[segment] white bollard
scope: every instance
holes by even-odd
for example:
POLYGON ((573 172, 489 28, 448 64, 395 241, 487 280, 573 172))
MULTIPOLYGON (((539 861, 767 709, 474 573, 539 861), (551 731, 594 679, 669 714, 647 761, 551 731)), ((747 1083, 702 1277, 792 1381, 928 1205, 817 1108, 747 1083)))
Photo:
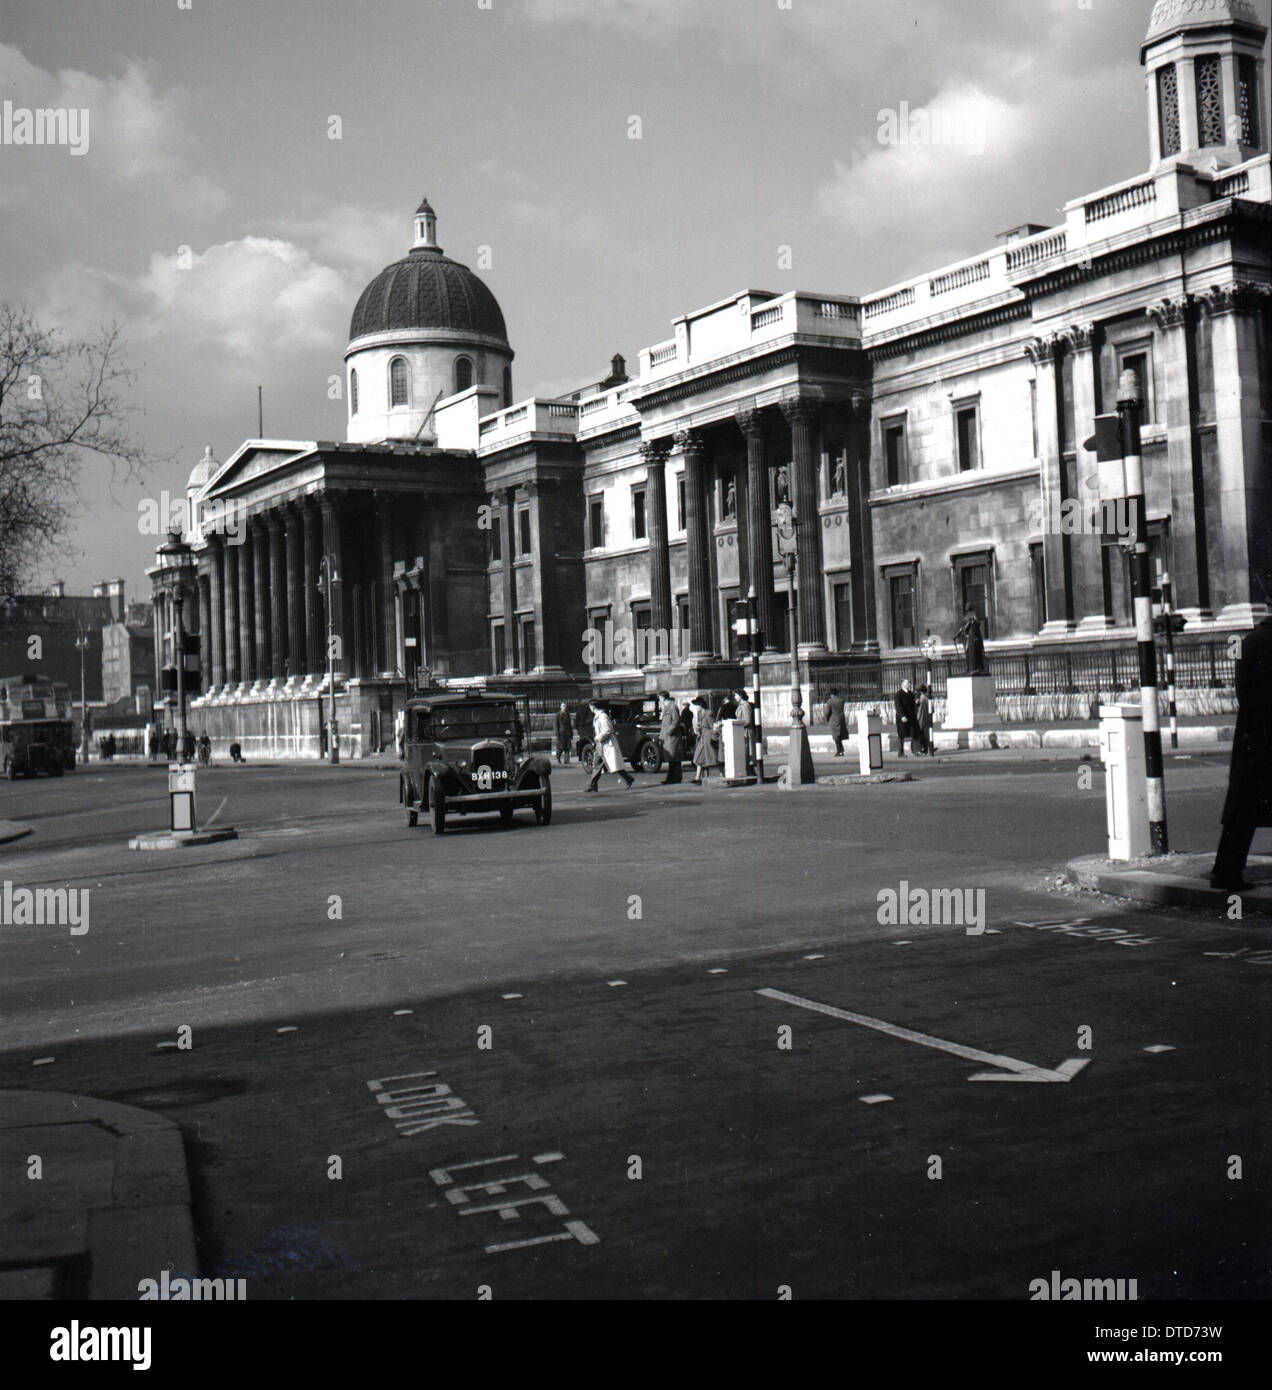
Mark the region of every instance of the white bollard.
POLYGON ((857 739, 860 775, 869 776, 881 770, 883 765, 882 746, 882 725, 879 715, 860 710, 857 715, 857 739))
POLYGON ((1106 770, 1106 802, 1110 861, 1126 861, 1149 855, 1152 847, 1148 813, 1145 753, 1142 731, 1142 708, 1137 705, 1101 705, 1100 756, 1106 770))

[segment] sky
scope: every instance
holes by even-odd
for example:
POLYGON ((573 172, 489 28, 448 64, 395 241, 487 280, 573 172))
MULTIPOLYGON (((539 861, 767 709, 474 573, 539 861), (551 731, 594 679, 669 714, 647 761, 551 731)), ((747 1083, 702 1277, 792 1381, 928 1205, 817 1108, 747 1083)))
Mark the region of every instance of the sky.
POLYGON ((1149 162, 1140 44, 1153 6, 1144 0, 416 0, 0 0, 0 102, 88 109, 88 148, 0 144, 0 294, 73 339, 119 323, 132 383, 133 431, 155 462, 143 483, 122 484, 98 463, 85 465, 79 525, 38 578, 65 578, 70 593, 118 575, 141 597, 156 541, 140 531, 139 502, 182 489, 206 443, 222 461, 257 430, 257 385, 263 388, 265 434, 286 439, 343 439, 346 403, 332 397, 355 300, 375 272, 410 249, 412 211, 428 195, 446 254, 481 271, 502 306, 514 351, 514 396, 554 395, 606 374, 610 357, 671 337, 673 318, 745 288, 866 294, 986 248, 1009 226, 1060 222, 1065 201, 1142 172, 1149 162), (945 117, 946 140, 925 145, 880 143, 886 115, 904 103, 945 117))

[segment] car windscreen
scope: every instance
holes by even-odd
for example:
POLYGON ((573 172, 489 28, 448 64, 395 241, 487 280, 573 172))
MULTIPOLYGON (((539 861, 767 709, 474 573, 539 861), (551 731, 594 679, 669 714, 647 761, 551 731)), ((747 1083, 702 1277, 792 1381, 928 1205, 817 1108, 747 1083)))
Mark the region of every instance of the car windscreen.
POLYGON ((427 736, 439 741, 482 738, 514 738, 518 736, 519 722, 515 706, 511 704, 493 704, 476 707, 468 706, 434 708, 425 721, 426 728, 430 730, 427 736))

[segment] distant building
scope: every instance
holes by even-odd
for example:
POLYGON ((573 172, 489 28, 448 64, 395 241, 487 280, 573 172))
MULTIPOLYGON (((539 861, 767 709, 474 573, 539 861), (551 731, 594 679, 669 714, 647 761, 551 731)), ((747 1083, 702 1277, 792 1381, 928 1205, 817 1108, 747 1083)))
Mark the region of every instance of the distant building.
POLYGON ((157 687, 155 661, 155 639, 151 604, 130 603, 121 621, 111 623, 102 629, 102 675, 103 697, 108 705, 127 700, 134 705, 138 690, 143 688, 152 697, 157 687))
POLYGON ((69 686, 78 703, 81 687, 81 651, 77 644, 82 638, 88 640, 83 655, 84 686, 90 704, 103 700, 102 629, 123 619, 125 608, 123 579, 95 583, 90 596, 67 595, 65 581, 55 581, 43 594, 0 596, 0 670, 27 671, 69 686))
MULTIPOLYGON (((354 309, 346 358, 348 442, 248 440, 221 466, 207 454, 190 478, 196 565, 184 611, 204 635, 200 723, 250 749, 317 753, 329 660, 340 692, 341 736, 351 754, 383 747, 416 673, 541 682, 585 675, 588 631, 668 632, 670 649, 637 666, 618 657, 649 644, 613 642, 598 680, 685 693, 736 686, 745 678, 732 619, 754 586, 766 689, 788 688, 787 607, 792 578, 798 594, 797 662, 804 686, 895 681, 935 638, 947 655, 967 608, 978 614, 990 659, 1026 696, 1117 671, 1114 652, 1133 643, 1127 551, 1069 520, 1091 512, 1096 458, 1083 447, 1128 369, 1140 380, 1149 532, 1155 560, 1170 573, 1190 644, 1247 629, 1268 611, 1272 553, 1272 198, 1264 58, 1267 30, 1247 0, 1157 0, 1143 46, 1150 140, 1146 173, 1069 201, 1058 226, 1018 225, 982 253, 869 294, 742 291, 676 319, 673 337, 563 397, 513 402, 510 345, 499 305, 479 277, 441 253, 432 206, 417 209, 412 250, 369 283, 354 309), (783 502, 799 521, 796 573, 788 579, 773 522, 783 502)), ((899 219, 941 211, 898 208, 899 219)))

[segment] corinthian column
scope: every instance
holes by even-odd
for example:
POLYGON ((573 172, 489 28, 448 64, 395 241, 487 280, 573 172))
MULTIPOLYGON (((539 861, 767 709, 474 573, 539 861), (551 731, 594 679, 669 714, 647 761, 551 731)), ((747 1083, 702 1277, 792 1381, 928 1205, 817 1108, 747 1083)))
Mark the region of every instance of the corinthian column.
POLYGON ((708 659, 714 654, 713 631, 713 599, 710 576, 709 529, 701 437, 691 430, 679 430, 674 437, 674 451, 684 459, 688 589, 690 620, 690 660, 708 659))
POLYGON ((256 677, 254 632, 256 607, 252 563, 251 526, 244 525, 242 544, 237 547, 237 558, 239 605, 238 626, 241 681, 250 682, 256 677))
POLYGON ((270 673, 275 682, 281 682, 286 675, 286 652, 287 630, 286 615, 288 592, 282 523, 278 513, 270 511, 266 519, 268 542, 270 582, 270 673))
POLYGON ((665 460, 665 447, 655 443, 644 443, 641 449, 647 472, 647 490, 646 505, 649 545, 649 578, 651 601, 651 625, 655 630, 670 633, 673 625, 665 460))
POLYGON ((748 536, 749 582, 754 585, 757 595, 757 618, 766 652, 779 651, 783 643, 783 634, 777 631, 777 614, 773 570, 772 522, 763 420, 760 410, 749 410, 738 414, 737 421, 746 442, 747 466, 747 510, 746 523, 748 536))
POLYGON ((258 522, 252 525, 249 532, 249 541, 252 551, 255 604, 254 619, 254 677, 259 681, 267 679, 271 673, 270 614, 272 607, 268 566, 267 538, 263 525, 258 522))
POLYGON ((799 524, 797 551, 797 574, 799 593, 799 652, 801 656, 826 652, 821 526, 818 497, 815 443, 817 406, 801 398, 783 403, 782 408, 791 428, 794 481, 793 495, 796 514, 799 524))
POLYGON ((288 675, 298 681, 307 672, 306 655, 306 618, 304 584, 303 520, 298 507, 288 507, 284 514, 286 550, 288 636, 288 675))

